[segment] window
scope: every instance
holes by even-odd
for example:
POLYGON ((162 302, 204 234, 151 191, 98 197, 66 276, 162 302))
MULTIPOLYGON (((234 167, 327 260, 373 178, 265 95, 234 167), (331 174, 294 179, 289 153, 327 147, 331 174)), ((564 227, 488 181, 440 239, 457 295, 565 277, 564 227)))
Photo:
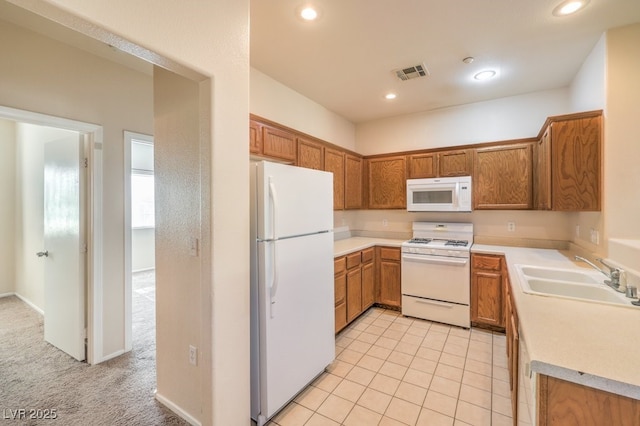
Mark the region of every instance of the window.
POLYGON ((154 191, 154 178, 153 173, 137 171, 133 171, 131 177, 131 218, 132 228, 151 228, 155 226, 154 191))

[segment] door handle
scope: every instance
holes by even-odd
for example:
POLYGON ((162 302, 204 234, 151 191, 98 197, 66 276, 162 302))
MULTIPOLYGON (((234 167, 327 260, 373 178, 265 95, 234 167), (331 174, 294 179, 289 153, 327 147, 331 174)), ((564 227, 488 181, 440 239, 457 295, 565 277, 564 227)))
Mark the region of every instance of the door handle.
POLYGON ((48 257, 49 255, 48 250, 46 251, 37 252, 36 255, 39 257, 48 257))

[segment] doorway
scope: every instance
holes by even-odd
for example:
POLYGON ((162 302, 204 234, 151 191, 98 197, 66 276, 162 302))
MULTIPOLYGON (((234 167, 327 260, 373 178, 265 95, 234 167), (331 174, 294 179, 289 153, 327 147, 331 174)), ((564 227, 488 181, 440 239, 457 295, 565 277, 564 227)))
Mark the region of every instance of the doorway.
MULTIPOLYGON (((74 358, 92 363, 93 359, 87 356, 85 342, 93 323, 87 316, 89 283, 94 281, 94 248, 101 244, 101 238, 88 239, 87 224, 100 225, 100 221, 87 220, 92 217, 90 197, 98 192, 87 187, 90 174, 96 168, 89 164, 95 157, 92 153, 94 141, 100 140, 101 130, 99 126, 6 107, 0 107, 0 118, 13 130, 4 133, 5 150, 12 144, 14 197, 8 204, 15 206, 13 216, 3 216, 3 223, 12 229, 5 238, 14 246, 13 271, 13 293, 44 316, 45 340, 74 358)), ((94 182, 97 189, 102 183, 94 182)))
POLYGON ((132 350, 135 330, 148 330, 147 326, 141 327, 138 323, 153 322, 155 331, 155 198, 154 153, 153 136, 126 131, 124 135, 125 205, 125 351, 132 350))

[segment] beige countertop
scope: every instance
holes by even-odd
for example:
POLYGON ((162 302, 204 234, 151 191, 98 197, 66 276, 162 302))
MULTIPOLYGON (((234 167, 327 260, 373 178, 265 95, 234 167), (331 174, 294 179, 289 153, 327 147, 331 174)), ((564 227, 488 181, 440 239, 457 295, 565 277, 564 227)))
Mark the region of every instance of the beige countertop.
POLYGON ((471 251, 475 253, 504 254, 506 259, 517 312, 519 319, 521 336, 524 340, 531 360, 531 369, 536 372, 633 398, 640 399, 640 369, 637 364, 640 360, 640 307, 626 307, 523 293, 515 264, 520 264, 567 269, 592 270, 587 264, 573 261, 573 254, 567 251, 473 244, 471 251))
POLYGON ((341 256, 352 252, 361 250, 378 245, 397 247, 400 247, 402 243, 407 240, 388 239, 382 238, 360 237, 352 237, 334 241, 334 257, 341 256))

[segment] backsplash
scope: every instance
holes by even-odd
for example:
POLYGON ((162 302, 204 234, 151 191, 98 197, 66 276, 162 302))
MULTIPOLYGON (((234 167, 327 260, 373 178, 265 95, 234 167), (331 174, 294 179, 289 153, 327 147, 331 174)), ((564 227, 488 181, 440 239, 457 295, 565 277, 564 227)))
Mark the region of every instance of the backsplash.
POLYGON ((349 210, 334 212, 334 224, 336 228, 347 226, 353 236, 368 236, 401 239, 408 239, 412 233, 412 225, 413 221, 472 222, 474 226, 474 238, 487 244, 498 238, 502 245, 523 245, 515 243, 523 240, 545 244, 551 240, 552 248, 557 248, 557 244, 565 244, 571 240, 570 226, 571 222, 571 213, 546 211, 476 211, 469 213, 410 213, 403 210, 349 210))

